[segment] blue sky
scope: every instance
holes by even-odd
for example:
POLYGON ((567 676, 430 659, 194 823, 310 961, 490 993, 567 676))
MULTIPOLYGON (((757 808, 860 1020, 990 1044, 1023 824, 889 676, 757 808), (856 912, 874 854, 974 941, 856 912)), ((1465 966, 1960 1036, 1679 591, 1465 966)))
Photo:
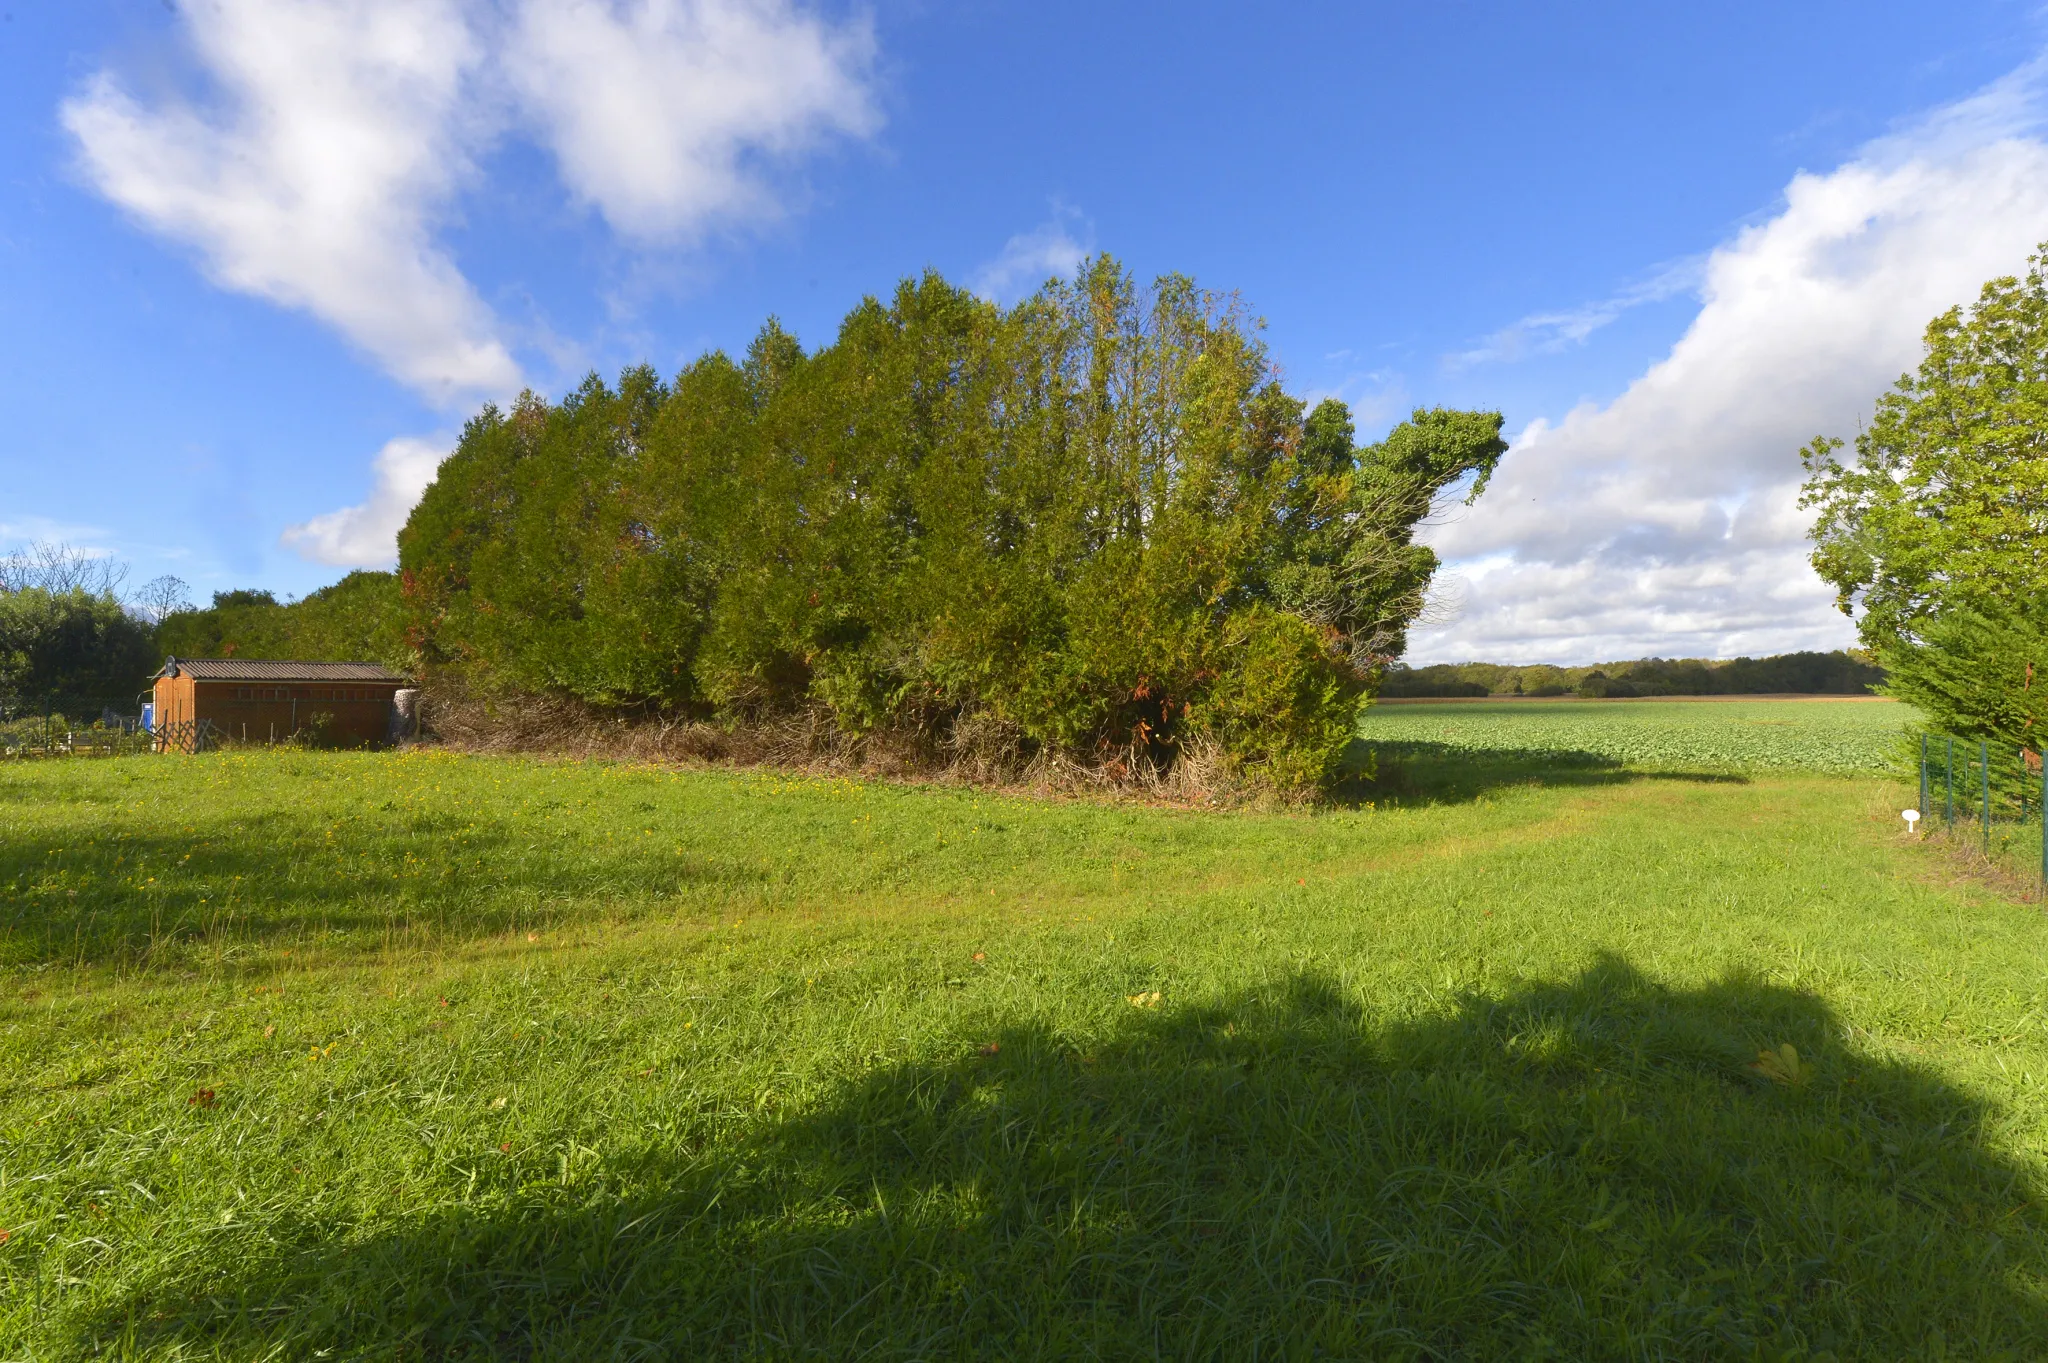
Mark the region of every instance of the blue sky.
POLYGON ((1569 660, 1834 646, 1849 636, 1802 560, 1795 451, 1813 433, 1844 430, 1912 356, 1919 327, 2048 234, 2048 169, 2038 109, 2048 18, 2029 4, 1123 6, 997 3, 812 6, 763 0, 0 0, 0 544, 57 536, 187 580, 197 595, 237 585, 300 593, 389 554, 389 533, 467 413, 525 383, 550 393, 643 358, 670 372, 705 347, 740 348, 770 312, 816 344, 860 296, 929 266, 1009 299, 1086 249, 1241 292, 1260 315, 1290 387, 1348 398, 1374 433, 1420 403, 1499 407, 1516 442, 1495 490, 1430 534, 1451 567, 1411 656, 1569 660))

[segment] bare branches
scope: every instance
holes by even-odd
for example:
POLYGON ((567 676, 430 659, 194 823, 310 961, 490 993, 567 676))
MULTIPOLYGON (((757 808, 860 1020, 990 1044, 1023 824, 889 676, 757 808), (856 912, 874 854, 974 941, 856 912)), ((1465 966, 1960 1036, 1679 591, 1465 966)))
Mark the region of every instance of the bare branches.
POLYGON ((105 555, 61 542, 38 540, 15 552, 0 557, 0 591, 12 593, 34 588, 58 595, 80 592, 94 596, 114 596, 128 575, 128 565, 105 555))
POLYGON ((134 607, 151 625, 161 625, 167 617, 182 610, 191 609, 187 584, 176 576, 167 574, 150 580, 137 590, 132 601, 134 607))

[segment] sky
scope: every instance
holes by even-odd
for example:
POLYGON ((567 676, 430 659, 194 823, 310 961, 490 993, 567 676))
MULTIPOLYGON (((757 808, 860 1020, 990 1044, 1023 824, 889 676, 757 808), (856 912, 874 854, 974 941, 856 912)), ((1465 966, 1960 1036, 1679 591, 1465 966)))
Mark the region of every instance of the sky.
POLYGON ((1923 326, 2048 241, 2048 12, 2037 3, 1395 4, 805 3, 777 0, 0 0, 0 549, 57 538, 187 582, 195 599, 238 586, 302 595, 358 566, 389 567, 397 528, 470 414, 527 386, 550 395, 642 360, 670 373, 711 347, 738 352, 770 314, 815 346, 861 298, 929 268, 1008 303, 1093 251, 1243 296, 1292 391, 1347 400, 1372 438, 1420 405, 1499 409, 1512 447, 1486 494, 1424 530, 1447 565, 1409 661, 1595 661, 1644 656, 1733 656, 1848 645, 1854 632, 1807 564, 1798 449, 1817 434, 1851 436, 1884 387, 1916 363, 1923 326))

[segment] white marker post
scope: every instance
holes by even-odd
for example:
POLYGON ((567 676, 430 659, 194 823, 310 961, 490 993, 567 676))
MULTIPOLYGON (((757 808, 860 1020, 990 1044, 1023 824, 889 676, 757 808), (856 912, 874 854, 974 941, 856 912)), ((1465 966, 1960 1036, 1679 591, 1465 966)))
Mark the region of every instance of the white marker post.
POLYGON ((1905 821, 1910 835, 1917 831, 1917 823, 1921 817, 1920 811, 1916 809, 1906 809, 1901 812, 1901 816, 1905 821))

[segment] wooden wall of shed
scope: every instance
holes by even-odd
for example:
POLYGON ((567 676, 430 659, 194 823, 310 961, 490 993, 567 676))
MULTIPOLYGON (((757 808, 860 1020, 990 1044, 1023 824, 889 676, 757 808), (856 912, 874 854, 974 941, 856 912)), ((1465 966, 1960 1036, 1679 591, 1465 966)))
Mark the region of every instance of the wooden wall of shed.
POLYGON ((189 677, 158 677, 153 686, 153 723, 159 727, 176 723, 190 723, 195 717, 194 681, 189 677))
POLYGON ((244 680, 203 680, 180 676, 159 678, 154 685, 154 721, 158 727, 206 720, 229 739, 256 742, 282 741, 301 731, 312 733, 320 715, 330 716, 321 739, 344 745, 379 744, 388 738, 393 696, 403 683, 389 682, 282 683, 244 680), (336 690, 368 695, 369 699, 334 699, 336 690))
POLYGON ((202 679, 196 683, 196 718, 207 720, 232 739, 265 742, 287 739, 297 732, 314 732, 319 715, 331 717, 321 734, 322 740, 346 745, 382 743, 387 738, 395 683, 364 682, 291 684, 202 679), (335 689, 369 694, 372 699, 333 699, 335 689), (259 698, 242 699, 238 693, 244 690, 259 693, 259 698), (280 690, 288 694, 283 699, 273 695, 280 690))

